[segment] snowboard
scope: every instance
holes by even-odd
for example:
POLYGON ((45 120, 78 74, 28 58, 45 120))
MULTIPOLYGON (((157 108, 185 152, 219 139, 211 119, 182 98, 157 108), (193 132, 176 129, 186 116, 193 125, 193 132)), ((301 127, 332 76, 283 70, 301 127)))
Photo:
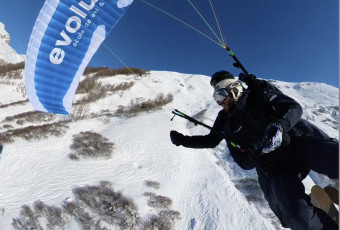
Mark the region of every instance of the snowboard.
POLYGON ((1 155, 3 148, 2 144, 1 146, 0 144, 0 155, 1 155))
POLYGON ((332 219, 338 223, 339 223, 339 212, 336 208, 328 194, 323 188, 318 185, 314 185, 311 190, 311 194, 312 202, 315 206, 325 211, 332 219))
POLYGON ((334 203, 338 205, 339 205, 339 190, 337 188, 330 186, 326 186, 324 189, 327 193, 331 199, 333 203, 334 203))

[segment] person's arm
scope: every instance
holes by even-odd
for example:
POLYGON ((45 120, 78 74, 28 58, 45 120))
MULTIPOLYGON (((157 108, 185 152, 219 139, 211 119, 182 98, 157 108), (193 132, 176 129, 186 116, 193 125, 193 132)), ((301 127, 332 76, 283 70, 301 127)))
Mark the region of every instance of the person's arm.
POLYGON ((284 94, 276 94, 270 95, 270 92, 267 92, 268 101, 270 102, 277 115, 277 120, 276 122, 280 124, 282 128, 282 133, 287 133, 290 129, 294 127, 300 119, 303 111, 301 105, 293 99, 284 94))
POLYGON ((267 101, 270 103, 277 114, 277 122, 281 125, 283 129, 283 133, 288 132, 300 119, 302 115, 302 108, 298 102, 288 96, 284 94, 276 87, 267 81, 263 80, 257 79, 255 75, 252 74, 248 75, 242 73, 238 76, 240 80, 246 83, 249 89, 256 92, 263 93, 267 101))
MULTIPOLYGON (((217 146, 220 142, 222 139, 217 135, 211 132, 207 135, 202 135, 188 136, 177 132, 178 137, 177 138, 181 139, 178 143, 178 145, 181 145, 188 148, 213 148, 217 146)), ((175 132, 177 131, 173 131, 171 132, 175 132)))
POLYGON ((228 142, 227 146, 235 162, 242 168, 246 170, 252 169, 257 166, 261 158, 264 154, 268 154, 281 146, 282 140, 282 134, 286 133, 300 120, 302 113, 302 108, 296 101, 289 97, 283 94, 276 94, 270 91, 266 91, 267 95, 265 95, 268 99, 269 105, 272 106, 276 113, 276 121, 269 124, 264 135, 263 139, 256 143, 259 145, 250 150, 242 150, 237 148, 228 142), (281 132, 281 134, 277 135, 278 132, 281 132))
POLYGON ((245 83, 248 87, 248 89, 254 91, 264 89, 271 90, 277 93, 282 93, 279 89, 270 83, 268 81, 259 79, 254 75, 253 74, 245 75, 244 73, 240 73, 239 77, 239 81, 240 80, 245 83))
POLYGON ((172 131, 170 132, 170 136, 172 143, 178 146, 181 145, 185 147, 192 148, 213 148, 217 146, 223 139, 223 137, 222 136, 217 134, 216 132, 220 132, 222 129, 223 125, 225 121, 225 116, 226 116, 223 111, 220 111, 215 121, 213 126, 213 130, 211 130, 209 134, 205 135, 186 136, 176 131, 172 131))

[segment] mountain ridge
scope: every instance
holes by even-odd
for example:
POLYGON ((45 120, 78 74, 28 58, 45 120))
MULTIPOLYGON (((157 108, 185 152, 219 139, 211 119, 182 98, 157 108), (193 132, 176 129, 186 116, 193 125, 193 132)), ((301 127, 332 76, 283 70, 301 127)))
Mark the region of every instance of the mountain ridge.
MULTIPOLYGON (((0 157, 0 229, 21 229, 25 228, 46 229, 85 229, 90 226, 94 229, 123 229, 128 226, 132 229, 144 229, 148 226, 157 226, 161 229, 217 230, 222 229, 244 230, 263 229, 283 229, 278 220, 269 208, 257 183, 255 170, 243 171, 232 159, 224 142, 213 149, 189 149, 172 145, 168 132, 174 129, 188 135, 205 135, 210 131, 180 118, 173 119, 172 109, 178 109, 207 124, 212 125, 220 107, 214 102, 208 76, 164 71, 129 71, 129 68, 119 71, 112 71, 105 68, 94 68, 83 75, 74 100, 73 111, 70 116, 48 114, 35 111, 27 99, 20 56, 10 46, 10 37, 0 22, 0 47, 7 51, 0 54, 0 59, 4 59, 0 79, 0 143, 4 143, 4 150, 0 157), (5 69, 11 63, 20 63, 13 68, 5 69)), ((303 117, 315 124, 329 135, 338 139, 338 114, 339 107, 338 88, 323 83, 303 82, 285 82, 267 79, 281 90, 298 101, 304 109, 303 117)), ((326 177, 312 172, 304 181, 307 194, 315 183, 323 185, 331 183, 326 177)))
POLYGON ((0 23, 0 64, 12 63, 13 64, 21 62, 25 60, 25 55, 19 55, 10 45, 10 36, 8 32, 6 31, 5 26, 1 21, 0 23))
MULTIPOLYGON (((82 77, 81 82, 91 78, 105 89, 116 89, 121 83, 128 83, 129 87, 107 92, 93 101, 87 100, 82 104, 76 103, 88 97, 91 91, 76 93, 73 116, 51 115, 34 111, 23 91, 23 70, 16 70, 17 78, 9 77, 5 74, 0 76, 0 127, 0 138, 12 136, 14 140, 6 143, 0 162, 2 174, 0 178, 0 201, 3 211, 0 215, 0 228, 9 229, 26 218, 20 214, 26 206, 33 210, 39 199, 47 206, 61 208, 69 202, 81 202, 74 192, 78 188, 86 186, 100 186, 101 181, 111 184, 114 190, 133 200, 137 208, 136 214, 145 224, 154 217, 161 218, 161 211, 174 214, 174 219, 166 219, 171 229, 282 229, 278 221, 266 204, 256 180, 255 170, 245 171, 240 169, 231 158, 224 142, 214 149, 188 149, 172 145, 169 138, 169 131, 173 129, 189 135, 207 134, 209 130, 192 124, 181 118, 176 118, 171 122, 172 115, 171 111, 176 108, 188 114, 197 114, 197 119, 211 125, 220 108, 212 99, 212 89, 209 85, 210 78, 206 76, 163 71, 149 71, 143 75, 135 74, 108 76, 96 76, 95 71, 82 77), (96 133, 106 138, 115 145, 110 158, 93 158, 73 160, 68 156, 75 151, 70 148, 75 135, 90 131, 96 133), (163 106, 131 113, 131 109, 135 106, 142 108, 143 103, 155 101, 160 94, 173 96, 172 100, 163 106), (162 197, 168 204, 167 208, 159 208, 148 205, 148 198, 162 197), (158 188, 151 188, 144 185, 148 180, 152 184, 159 184, 158 188)), ((291 83, 269 80, 281 90, 297 100, 304 108, 303 117, 313 122, 329 135, 338 139, 337 119, 338 89, 329 85, 317 83, 291 83)), ((314 176, 308 178, 304 181, 307 193, 314 183, 330 183, 326 178, 314 176)), ((80 224, 66 216, 64 229, 78 229, 80 224)), ((39 217, 37 222, 41 227, 48 222, 48 217, 39 217)), ((105 217, 92 213, 93 219, 100 221, 105 217)), ((102 227, 111 225, 102 220, 102 227)))

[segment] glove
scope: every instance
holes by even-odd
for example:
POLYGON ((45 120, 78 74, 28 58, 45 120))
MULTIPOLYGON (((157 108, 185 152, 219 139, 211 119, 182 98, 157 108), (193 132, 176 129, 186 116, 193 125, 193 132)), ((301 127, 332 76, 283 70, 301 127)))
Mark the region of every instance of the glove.
POLYGON ((253 74, 245 75, 247 74, 241 73, 239 75, 239 80, 240 80, 248 85, 249 82, 256 79, 256 76, 253 74))
POLYGON ((254 148, 258 150, 261 149, 262 149, 262 153, 268 153, 273 151, 281 146, 282 140, 283 131, 282 126, 278 123, 270 123, 267 127, 264 138, 254 144, 254 148))
POLYGON ((170 137, 171 141, 174 145, 178 146, 182 145, 182 144, 184 140, 184 135, 176 131, 172 130, 170 133, 170 137))

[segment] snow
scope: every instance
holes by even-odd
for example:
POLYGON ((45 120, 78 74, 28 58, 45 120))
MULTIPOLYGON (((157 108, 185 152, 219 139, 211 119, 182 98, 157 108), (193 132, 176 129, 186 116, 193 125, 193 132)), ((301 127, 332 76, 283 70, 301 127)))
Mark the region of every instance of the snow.
POLYGON ((10 45, 10 36, 5 29, 5 25, 4 24, 0 22, 0 60, 1 60, 7 63, 16 63, 21 62, 25 60, 25 55, 19 55, 10 45))
MULTIPOLYGON (((83 119, 66 124, 70 127, 63 136, 46 139, 27 141, 17 137, 13 143, 5 144, 0 161, 0 229, 12 229, 12 219, 18 217, 22 205, 32 205, 35 201, 40 200, 49 205, 61 206, 66 199, 75 199, 71 189, 86 185, 97 185, 101 181, 110 181, 114 189, 133 199, 137 206, 139 214, 144 217, 157 211, 148 206, 144 193, 152 191, 160 195, 168 197, 173 201, 171 209, 180 212, 181 219, 175 220, 174 229, 231 229, 235 230, 272 229, 282 229, 276 218, 270 218, 273 214, 265 203, 248 202, 245 195, 254 191, 244 191, 238 188, 242 179, 256 178, 255 170, 243 171, 233 162, 224 142, 214 149, 189 149, 172 145, 169 138, 169 131, 173 129, 188 135, 196 135, 208 133, 208 129, 188 123, 185 119, 177 117, 172 121, 172 109, 178 109, 193 116, 206 108, 206 112, 199 116, 199 120, 211 125, 220 109, 212 99, 212 89, 209 84, 209 77, 205 76, 161 71, 151 71, 148 75, 141 77, 130 75, 109 76, 100 80, 106 84, 115 84, 132 81, 136 84, 132 88, 111 94, 89 105, 87 114, 98 113, 98 117, 83 119), (115 148, 110 159, 90 159, 75 161, 68 158, 73 135, 82 131, 93 131, 101 134, 115 144, 115 148), (120 105, 127 106, 131 100, 139 102, 155 98, 158 93, 166 94, 171 93, 174 97, 174 101, 158 110, 141 113, 134 117, 120 116, 105 117, 101 111, 108 110, 113 113, 120 105), (144 185, 147 180, 160 182, 160 189, 149 188, 144 185)), ((296 99, 304 108, 304 117, 310 120, 331 136, 338 139, 338 89, 329 85, 317 83, 294 83, 271 81, 285 93, 296 99)), ((21 79, 0 81, 0 134, 9 129, 4 118, 34 110, 29 103, 15 104, 5 107, 1 106, 26 99, 17 88, 24 81, 21 79)), ((314 182, 309 176, 304 182, 308 194, 312 185, 318 182, 313 176, 314 182)), ((41 124, 40 122, 19 124, 10 123, 14 128, 41 124)), ((67 229, 78 229, 76 222, 69 222, 67 229)), ((66 116, 57 116, 56 120, 68 120, 66 116)))

